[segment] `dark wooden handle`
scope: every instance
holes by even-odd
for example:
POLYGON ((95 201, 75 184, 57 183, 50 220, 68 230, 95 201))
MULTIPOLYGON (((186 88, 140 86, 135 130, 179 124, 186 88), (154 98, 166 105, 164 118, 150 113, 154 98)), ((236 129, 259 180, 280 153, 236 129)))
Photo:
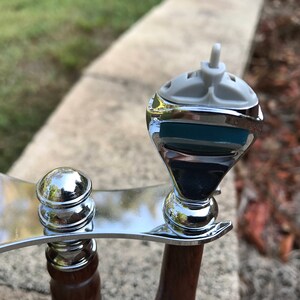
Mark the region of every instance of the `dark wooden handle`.
POLYGON ((49 273, 51 277, 50 286, 52 300, 101 300, 101 291, 100 276, 98 270, 98 256, 96 253, 93 258, 89 264, 82 269, 75 271, 68 272, 62 271, 56 269, 49 263, 47 263, 47 268, 49 273))
POLYGON ((196 295, 197 286, 203 251, 203 245, 197 246, 182 246, 166 245, 165 247, 161 271, 160 281, 158 291, 156 296, 156 300, 195 300, 196 295))

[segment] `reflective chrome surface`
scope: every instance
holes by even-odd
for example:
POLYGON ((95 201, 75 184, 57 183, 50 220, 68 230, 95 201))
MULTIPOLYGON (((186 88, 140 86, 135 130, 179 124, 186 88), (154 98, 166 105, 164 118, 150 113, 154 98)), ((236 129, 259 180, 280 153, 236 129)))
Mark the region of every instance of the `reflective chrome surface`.
MULTIPOLYGON (((39 206, 39 215, 40 221, 44 228, 45 235, 53 235, 64 232, 69 233, 74 233, 80 231, 91 231, 93 227, 93 218, 95 214, 95 205, 93 200, 90 196, 92 189, 91 180, 80 172, 71 168, 63 167, 52 170, 47 174, 37 183, 36 190, 37 197, 41 204, 39 206)), ((87 240, 67 239, 63 241, 53 242, 49 243, 46 249, 46 256, 47 260, 54 268, 65 271, 73 271, 82 268, 88 264, 94 256, 96 252, 96 242, 92 239, 87 240)))
POLYGON ((49 243, 46 252, 46 257, 48 262, 56 269, 69 272, 68 271, 72 272, 80 269, 86 266, 91 261, 95 254, 97 250, 97 245, 95 239, 90 239, 86 240, 76 240, 56 242, 49 243))
POLYGON ((178 199, 174 193, 175 192, 171 192, 166 199, 164 203, 164 210, 165 218, 169 225, 171 230, 173 230, 178 235, 183 236, 181 237, 191 236, 195 237, 200 236, 205 232, 212 227, 216 220, 218 213, 218 207, 217 203, 213 197, 201 202, 192 206, 186 204, 178 199))
POLYGON ((164 184, 156 186, 116 191, 93 191, 91 195, 95 203, 95 215, 92 228, 84 228, 74 233, 62 232, 51 235, 45 235, 43 226, 41 225, 38 214, 39 206, 35 191, 36 187, 35 184, 24 182, 6 175, 0 174, 0 252, 3 252, 27 246, 45 243, 63 241, 67 239, 116 238, 122 238, 146 240, 177 245, 196 245, 205 243, 213 240, 229 231, 232 227, 230 222, 225 222, 217 223, 212 227, 211 231, 198 238, 183 238, 177 235, 166 226, 162 211, 163 203, 172 188, 172 184, 164 184))
POLYGON ((202 124, 213 125, 244 128, 256 134, 260 133, 262 126, 261 121, 264 119, 259 105, 243 111, 216 108, 205 106, 181 105, 165 100, 156 93, 150 100, 147 109, 147 125, 149 125, 152 118, 156 118, 161 121, 180 121, 185 120, 185 123, 195 123, 200 121, 202 124))
POLYGON ((149 133, 170 174, 175 189, 166 199, 164 206, 164 217, 171 231, 185 238, 196 237, 211 230, 215 225, 218 210, 217 205, 212 196, 225 175, 242 156, 253 142, 261 130, 263 117, 259 106, 257 105, 244 111, 240 111, 188 104, 180 104, 171 102, 164 99, 156 93, 150 100, 147 110, 147 125, 149 133))
POLYGON ((69 241, 53 242, 49 243, 46 249, 46 257, 48 262, 55 268, 59 270, 68 271, 74 271, 82 268, 86 266, 91 260, 94 256, 97 250, 96 241, 93 239, 89 239, 87 240, 73 240, 69 241))
POLYGON ((90 195, 92 187, 91 180, 84 175, 73 169, 64 167, 62 167, 53 170, 46 174, 37 184, 37 194, 38 198, 42 204, 48 207, 57 208, 66 208, 74 206, 86 200, 89 195, 90 195))
POLYGON ((41 203, 39 207, 39 215, 42 225, 48 230, 56 232, 69 232, 78 230, 84 227, 91 222, 94 216, 95 210, 94 202, 90 196, 92 189, 91 180, 82 174, 70 168, 63 167, 53 170, 44 176, 37 184, 36 193, 37 191, 37 197, 41 203))

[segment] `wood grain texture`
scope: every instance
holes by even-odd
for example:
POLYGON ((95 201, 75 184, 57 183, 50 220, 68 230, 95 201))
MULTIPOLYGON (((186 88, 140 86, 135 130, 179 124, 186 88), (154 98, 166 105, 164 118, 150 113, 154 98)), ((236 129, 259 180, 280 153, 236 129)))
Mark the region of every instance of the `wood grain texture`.
POLYGON ((182 246, 166 245, 165 247, 161 271, 160 281, 158 291, 156 296, 156 300, 194 300, 196 296, 196 292, 199 274, 203 251, 203 245, 197 246, 182 246))
POLYGON ((50 288, 52 300, 101 300, 101 286, 100 277, 98 269, 98 256, 96 253, 93 258, 89 264, 82 269, 76 271, 70 272, 66 272, 55 269, 50 263, 47 263, 47 268, 49 273, 51 277, 50 284, 50 288))

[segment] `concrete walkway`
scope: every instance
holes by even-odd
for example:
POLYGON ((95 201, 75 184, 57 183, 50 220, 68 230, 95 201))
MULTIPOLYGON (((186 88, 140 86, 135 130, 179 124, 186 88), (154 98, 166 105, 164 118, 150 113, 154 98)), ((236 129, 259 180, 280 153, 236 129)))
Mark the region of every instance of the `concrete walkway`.
MULTIPOLYGON (((10 170, 9 175, 31 181, 37 181, 49 170, 59 166, 71 166, 85 172, 91 177, 95 188, 120 188, 153 184, 168 180, 167 173, 148 137, 145 122, 145 108, 151 95, 167 80, 184 71, 197 69, 201 60, 208 60, 212 44, 217 41, 222 43, 222 59, 231 73, 241 76, 245 67, 250 50, 253 36, 263 0, 247 2, 236 0, 209 1, 189 0, 169 0, 162 3, 151 11, 122 36, 101 56, 86 69, 80 79, 26 149, 10 170)), ((98 240, 103 293, 104 299, 153 299, 158 282, 163 245, 136 241, 108 240, 98 240)), ((6 287, 0 287, 0 299, 15 299, 18 293, 23 293, 22 299, 50 299, 38 293, 48 293, 48 275, 46 271, 43 251, 44 245, 15 251, 0 256, 0 283, 6 287), (24 289, 35 291, 25 293, 24 289)), ((232 232, 221 239, 206 246, 199 286, 198 298, 213 299, 238 299, 238 246, 235 233, 232 232)), ((235 219, 235 198, 232 175, 229 175, 223 185, 223 194, 219 197, 220 219, 235 219)))

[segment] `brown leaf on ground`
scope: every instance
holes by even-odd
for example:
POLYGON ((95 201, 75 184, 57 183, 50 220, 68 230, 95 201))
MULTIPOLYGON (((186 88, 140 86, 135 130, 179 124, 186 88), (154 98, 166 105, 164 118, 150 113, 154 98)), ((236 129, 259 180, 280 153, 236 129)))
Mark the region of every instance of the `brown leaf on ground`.
POLYGON ((290 253, 293 249, 294 239, 295 241, 295 235, 291 233, 284 235, 282 239, 281 238, 280 247, 280 256, 281 260, 285 262, 289 260, 288 259, 290 253))
POLYGON ((257 202, 252 201, 248 205, 247 209, 244 215, 243 222, 239 224, 241 228, 245 238, 256 246, 259 251, 263 254, 267 253, 266 241, 263 236, 264 236, 264 232, 265 228, 270 216, 270 206, 268 202, 262 201, 255 201, 257 202))

